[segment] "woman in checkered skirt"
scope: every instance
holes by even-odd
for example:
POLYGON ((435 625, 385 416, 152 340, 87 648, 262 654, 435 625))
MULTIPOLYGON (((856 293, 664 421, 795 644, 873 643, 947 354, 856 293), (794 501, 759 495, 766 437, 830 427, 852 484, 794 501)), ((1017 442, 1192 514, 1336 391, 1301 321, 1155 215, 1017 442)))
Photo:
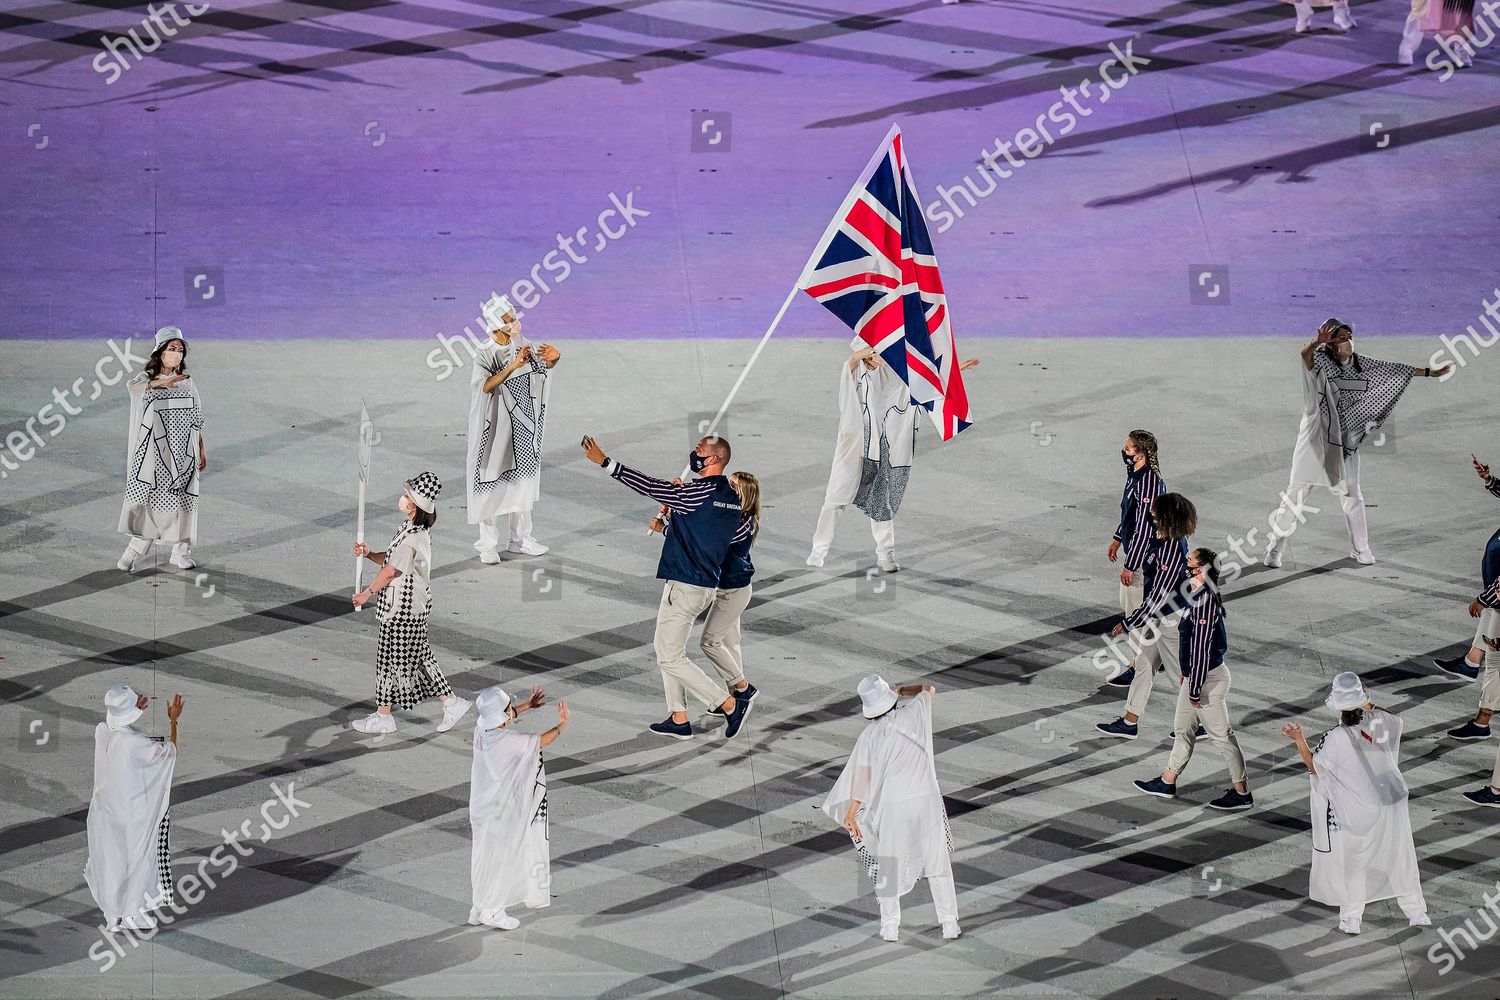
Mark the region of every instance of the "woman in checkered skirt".
POLYGON ((351 723, 355 731, 382 736, 395 731, 392 709, 408 710, 429 697, 437 696, 445 708, 438 732, 450 730, 470 707, 471 702, 454 694, 439 667, 429 641, 431 547, 430 530, 436 520, 436 500, 441 488, 439 479, 428 471, 407 482, 398 506, 406 519, 385 552, 372 552, 362 543, 355 543, 354 554, 368 558, 382 568, 368 588, 354 595, 353 604, 359 608, 378 595, 377 616, 380 623, 377 657, 377 712, 351 723))

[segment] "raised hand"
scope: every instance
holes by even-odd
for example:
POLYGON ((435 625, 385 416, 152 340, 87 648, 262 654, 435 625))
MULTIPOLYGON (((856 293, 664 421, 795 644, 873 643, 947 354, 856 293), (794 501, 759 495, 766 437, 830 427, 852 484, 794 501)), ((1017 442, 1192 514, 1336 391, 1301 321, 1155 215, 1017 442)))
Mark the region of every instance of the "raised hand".
POLYGON ((1303 735, 1303 730, 1299 723, 1294 721, 1284 724, 1281 728, 1281 732, 1294 742, 1301 742, 1303 735))
POLYGON ((167 715, 170 721, 176 722, 180 718, 183 708, 183 697, 179 694, 175 694, 167 706, 167 715))

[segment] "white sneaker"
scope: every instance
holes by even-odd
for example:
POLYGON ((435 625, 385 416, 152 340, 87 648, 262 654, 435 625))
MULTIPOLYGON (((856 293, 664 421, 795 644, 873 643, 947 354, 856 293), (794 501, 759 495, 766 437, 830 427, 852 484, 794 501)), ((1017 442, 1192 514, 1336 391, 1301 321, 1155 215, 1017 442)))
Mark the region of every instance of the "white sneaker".
POLYGON ((375 712, 364 718, 352 722, 352 728, 358 732, 375 735, 383 735, 393 733, 396 728, 392 714, 375 712))
POLYGON ((1349 13, 1347 9, 1336 8, 1334 12, 1333 18, 1335 30, 1342 32, 1346 32, 1353 28, 1357 27, 1357 24, 1349 13))
POLYGON ((1297 34, 1307 33, 1311 28, 1311 24, 1310 20, 1304 20, 1299 18, 1296 23, 1294 30, 1297 34))
POLYGON ((132 549, 127 548, 125 552, 117 562, 117 568, 128 573, 133 573, 135 568, 137 557, 132 549))
POLYGON ((548 547, 539 543, 534 537, 528 537, 524 539, 512 539, 508 546, 508 552, 529 556, 539 556, 549 551, 548 547))
POLYGON ((1280 568, 1282 564, 1282 555, 1279 550, 1272 548, 1268 548, 1264 554, 1262 560, 1263 565, 1270 568, 1280 568))
POLYGON ((1429 916, 1425 913, 1410 919, 1409 926, 1419 928, 1432 926, 1432 922, 1429 916))
POLYGON ((825 565, 826 553, 821 553, 814 551, 806 558, 806 565, 810 567, 821 568, 825 565))
POLYGON ((900 568, 892 552, 885 552, 883 553, 877 553, 877 564, 880 570, 885 573, 893 573, 898 572, 900 568))
POLYGON ((1350 552, 1350 557, 1354 559, 1362 565, 1374 565, 1376 560, 1371 551, 1367 550, 1361 551, 1355 550, 1350 552))
POLYGON ((1415 50, 1409 50, 1403 47, 1398 50, 1397 63, 1403 66, 1410 66, 1414 64, 1414 60, 1415 50))
POLYGON ((171 556, 169 561, 172 565, 185 570, 195 568, 197 564, 190 556, 179 556, 175 551, 171 556))
POLYGON ((1360 918, 1341 918, 1338 926, 1340 931, 1346 934, 1352 935, 1356 935, 1360 933, 1360 918))
POLYGON ((442 720, 437 727, 436 731, 440 733, 448 731, 461 719, 471 706, 472 702, 457 695, 452 695, 444 705, 444 712, 442 720))
POLYGON ((500 563, 501 560, 497 551, 493 549, 488 549, 479 551, 479 559, 483 564, 492 565, 500 563))
POLYGON ((144 911, 122 917, 119 927, 127 929, 140 930, 150 929, 156 926, 157 922, 155 918, 144 911))
POLYGON ((890 942, 896 942, 899 938, 899 925, 891 924, 883 924, 880 929, 880 937, 884 940, 890 942))
POLYGON ((519 920, 508 915, 504 909, 484 911, 479 916, 479 923, 503 930, 513 930, 519 927, 519 920))
POLYGON ((947 921, 942 923, 942 935, 944 939, 957 939, 961 934, 961 930, 959 924, 955 921, 947 921))

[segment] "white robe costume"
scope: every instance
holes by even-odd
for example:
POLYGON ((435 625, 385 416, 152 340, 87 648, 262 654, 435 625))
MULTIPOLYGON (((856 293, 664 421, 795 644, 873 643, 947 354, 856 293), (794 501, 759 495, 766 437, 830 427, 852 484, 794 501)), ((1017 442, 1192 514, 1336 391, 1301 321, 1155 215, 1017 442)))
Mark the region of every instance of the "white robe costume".
POLYGON ((126 458, 126 489, 117 531, 133 536, 132 548, 143 554, 152 540, 184 547, 196 543, 200 484, 198 461, 203 418, 200 396, 191 377, 171 388, 149 388, 150 377, 142 370, 126 383, 131 397, 130 419, 126 458))
POLYGON ((481 914, 517 905, 535 908, 550 906, 550 865, 546 797, 546 781, 539 736, 521 734, 505 728, 487 729, 475 726, 470 796, 472 909, 469 922, 478 923, 481 914))
POLYGON ((480 551, 494 551, 505 544, 499 536, 501 517, 510 515, 511 540, 520 541, 530 537, 530 510, 540 497, 540 459, 551 372, 535 353, 535 347, 518 333, 504 347, 491 340, 478 348, 471 373, 471 407, 468 439, 468 523, 481 525, 481 538, 474 547, 480 551), (522 347, 533 346, 533 358, 492 392, 484 392, 484 382, 508 366, 522 347))
POLYGON ((915 434, 921 411, 911 400, 909 387, 884 363, 869 371, 861 363, 851 372, 847 361, 842 365, 839 391, 840 421, 828 486, 812 544, 813 553, 825 557, 832 544, 839 513, 851 503, 869 515, 877 553, 891 553, 894 548, 894 519, 900 506, 914 460, 915 434))
POLYGON ((84 873, 86 882, 111 929, 122 919, 159 905, 170 899, 170 881, 163 883, 162 840, 176 758, 176 747, 170 742, 153 740, 125 726, 113 729, 106 723, 99 723, 95 732, 94 781, 87 822, 88 856, 84 873))
POLYGON ((1367 903, 1395 897, 1409 919, 1427 912, 1419 879, 1407 801, 1408 791, 1398 767, 1403 721, 1396 715, 1377 709, 1366 709, 1359 727, 1339 726, 1326 734, 1313 755, 1316 774, 1310 776, 1313 847, 1309 894, 1314 901, 1340 907, 1341 918, 1358 918, 1367 903))
POLYGON ((919 877, 928 879, 940 923, 957 920, 956 893, 951 870, 951 835, 936 774, 932 744, 932 693, 925 692, 867 724, 857 741, 846 766, 821 808, 835 823, 842 825, 852 800, 862 803, 855 819, 862 833, 861 857, 875 882, 883 924, 900 923, 899 897, 911 891, 919 877))

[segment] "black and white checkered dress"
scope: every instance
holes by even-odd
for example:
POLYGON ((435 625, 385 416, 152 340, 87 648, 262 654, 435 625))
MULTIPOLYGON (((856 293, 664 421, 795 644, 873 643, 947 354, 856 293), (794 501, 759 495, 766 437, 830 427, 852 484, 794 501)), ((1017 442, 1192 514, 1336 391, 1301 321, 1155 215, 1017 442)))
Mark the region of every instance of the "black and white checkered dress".
POLYGON ((427 530, 407 521, 397 532, 387 550, 386 562, 402 568, 402 574, 378 594, 377 612, 380 622, 376 667, 377 705, 405 711, 428 698, 452 695, 453 691, 439 667, 428 637, 428 619, 431 609, 430 587, 427 578, 430 547, 427 530))

